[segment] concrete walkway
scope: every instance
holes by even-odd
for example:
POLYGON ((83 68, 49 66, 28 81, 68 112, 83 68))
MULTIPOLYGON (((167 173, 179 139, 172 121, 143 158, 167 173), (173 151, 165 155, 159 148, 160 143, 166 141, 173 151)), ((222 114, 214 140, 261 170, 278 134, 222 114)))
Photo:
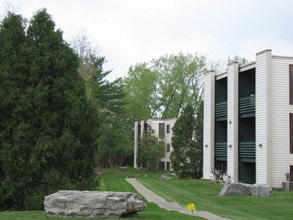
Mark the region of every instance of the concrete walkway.
POLYGON ((133 178, 126 178, 127 181, 149 202, 151 202, 155 203, 161 208, 163 208, 170 211, 177 211, 184 214, 197 216, 200 217, 210 220, 228 220, 226 219, 218 216, 206 211, 193 211, 195 212, 188 211, 187 206, 185 207, 180 206, 178 203, 174 202, 168 202, 163 198, 157 195, 142 184, 137 181, 137 179, 133 178))

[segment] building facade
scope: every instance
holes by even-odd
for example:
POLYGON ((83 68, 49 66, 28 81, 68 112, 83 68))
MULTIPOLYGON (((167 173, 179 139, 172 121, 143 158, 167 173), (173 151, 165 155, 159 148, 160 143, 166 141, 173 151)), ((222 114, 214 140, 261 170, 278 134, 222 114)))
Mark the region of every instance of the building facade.
POLYGON ((205 82, 204 95, 204 143, 203 150, 204 154, 203 173, 203 179, 210 179, 215 171, 221 174, 225 173, 231 177, 232 182, 236 182, 266 184, 273 188, 282 188, 282 182, 286 182, 286 173, 290 173, 290 180, 293 181, 293 57, 277 56, 272 55, 272 50, 266 50, 256 54, 256 58, 255 62, 241 66, 236 63, 232 63, 228 65, 227 72, 221 74, 217 74, 212 71, 205 74, 204 78, 205 82))
POLYGON ((134 131, 134 168, 138 168, 140 166, 137 162, 137 154, 140 148, 141 144, 141 139, 148 126, 149 126, 155 131, 154 135, 161 141, 164 142, 165 146, 165 155, 161 160, 159 164, 159 169, 166 170, 173 170, 172 165, 170 159, 170 155, 173 149, 172 146, 172 129, 176 121, 176 119, 167 119, 163 120, 155 119, 147 119, 149 120, 135 122, 134 131))

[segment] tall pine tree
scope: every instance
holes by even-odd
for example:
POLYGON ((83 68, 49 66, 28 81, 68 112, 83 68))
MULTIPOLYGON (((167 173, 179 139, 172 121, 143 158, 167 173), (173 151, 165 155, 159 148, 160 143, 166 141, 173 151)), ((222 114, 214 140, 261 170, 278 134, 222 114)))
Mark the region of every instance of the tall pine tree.
POLYGON ((201 165, 202 167, 202 101, 199 101, 195 109, 189 104, 185 107, 182 113, 176 122, 173 128, 172 146, 174 150, 172 151, 171 156, 171 160, 174 170, 179 172, 179 178, 200 178, 202 170, 201 165))
POLYGON ((40 10, 34 16, 26 29, 25 23, 21 16, 10 13, 2 22, 0 28, 0 71, 1 125, 0 136, 1 141, 0 156, 0 209, 42 209, 43 198, 47 194, 60 189, 89 189, 93 181, 93 171, 95 167, 96 146, 98 123, 96 111, 92 105, 87 101, 84 84, 77 71, 79 63, 78 58, 62 37, 62 32, 55 29, 55 23, 45 10, 40 10))

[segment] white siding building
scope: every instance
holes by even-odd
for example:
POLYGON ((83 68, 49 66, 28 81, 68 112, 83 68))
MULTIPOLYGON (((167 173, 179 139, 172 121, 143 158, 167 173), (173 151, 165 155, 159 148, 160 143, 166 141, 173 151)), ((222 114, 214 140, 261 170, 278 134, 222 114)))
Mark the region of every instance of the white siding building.
POLYGON ((276 56, 272 55, 271 50, 266 50, 256 54, 256 58, 255 62, 242 66, 237 63, 232 63, 227 67, 227 72, 220 74, 213 72, 206 73, 204 77, 205 82, 204 97, 204 147, 203 145, 204 156, 203 179, 210 179, 213 172, 216 170, 221 173, 225 173, 231 176, 233 182, 237 182, 266 184, 273 188, 282 188, 282 182, 286 181, 285 173, 290 173, 290 180, 293 181, 293 57, 276 56))
POLYGON ((165 155, 161 160, 160 165, 159 163, 159 168, 165 170, 173 170, 172 167, 170 159, 170 155, 173 149, 172 146, 172 129, 176 121, 176 119, 167 119, 163 120, 155 119, 149 119, 146 121, 141 121, 135 122, 134 135, 134 168, 140 167, 138 163, 137 165, 137 153, 139 150, 140 146, 140 142, 143 134, 146 130, 148 125, 155 131, 154 135, 159 139, 165 143, 165 155))

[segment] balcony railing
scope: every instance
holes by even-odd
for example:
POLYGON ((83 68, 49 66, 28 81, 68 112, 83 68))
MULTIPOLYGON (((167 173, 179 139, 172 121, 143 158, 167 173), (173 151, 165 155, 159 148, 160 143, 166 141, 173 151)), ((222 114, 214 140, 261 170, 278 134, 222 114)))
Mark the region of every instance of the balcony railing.
POLYGON ((239 155, 239 160, 242 162, 255 162, 255 150, 256 146, 254 141, 250 141, 248 142, 240 142, 239 145, 238 153, 239 155))
POLYGON ((222 102, 220 103, 216 103, 215 106, 215 115, 216 119, 221 119, 226 120, 227 116, 227 102, 222 102))
POLYGON ((239 103, 239 113, 241 117, 251 117, 255 116, 255 95, 253 94, 249 95, 251 96, 240 98, 239 103))
POLYGON ((227 161, 227 142, 218 142, 216 143, 215 144, 215 154, 216 160, 225 161, 227 161))

